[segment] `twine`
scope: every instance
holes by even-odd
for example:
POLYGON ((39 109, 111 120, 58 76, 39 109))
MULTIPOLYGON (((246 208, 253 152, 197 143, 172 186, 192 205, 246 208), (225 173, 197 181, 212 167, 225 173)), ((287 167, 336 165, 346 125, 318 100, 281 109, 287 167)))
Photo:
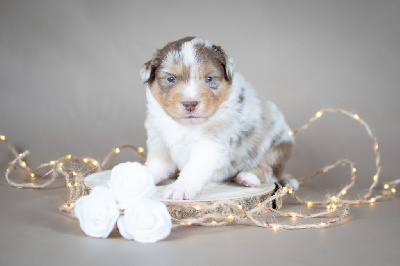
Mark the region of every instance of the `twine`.
MULTIPOLYGON (((376 171, 372 179, 372 183, 364 194, 354 199, 341 199, 354 186, 356 179, 356 171, 355 164, 348 160, 341 160, 320 169, 311 175, 298 179, 300 184, 316 178, 320 175, 334 169, 339 166, 344 166, 350 168, 351 173, 349 182, 336 195, 326 195, 326 199, 312 202, 306 201, 299 197, 291 187, 279 187, 274 195, 263 198, 259 197, 251 199, 229 200, 215 202, 199 203, 199 207, 183 203, 176 205, 170 203, 166 204, 171 214, 174 226, 196 225, 209 226, 221 226, 229 224, 240 224, 249 223, 257 226, 275 229, 294 229, 325 228, 344 221, 349 213, 350 205, 373 203, 380 201, 394 199, 395 188, 400 182, 400 178, 389 182, 385 186, 391 187, 391 191, 384 190, 374 194, 374 190, 377 186, 381 170, 379 145, 368 124, 356 114, 343 109, 328 108, 318 111, 309 121, 299 128, 288 133, 292 136, 305 130, 325 113, 338 113, 349 117, 363 125, 372 142, 375 156, 376 171), (301 204, 310 208, 314 206, 326 206, 327 210, 308 214, 303 214, 299 212, 280 211, 273 208, 273 203, 281 205, 283 200, 288 194, 301 204), (276 216, 297 219, 317 219, 321 221, 304 224, 271 223, 270 220, 276 219, 276 216)), ((19 154, 11 143, 1 134, 0 139, 5 142, 15 158, 11 162, 5 173, 5 177, 9 185, 19 188, 33 188, 37 189, 44 188, 52 184, 61 174, 65 178, 66 185, 70 191, 68 199, 59 209, 68 213, 71 217, 75 217, 73 210, 78 198, 89 193, 90 189, 84 185, 84 178, 89 174, 111 168, 109 163, 124 149, 130 149, 135 151, 144 158, 146 158, 143 148, 130 145, 125 145, 114 148, 101 163, 92 158, 84 158, 68 155, 51 162, 42 164, 33 170, 29 167, 23 159, 28 155, 29 150, 19 154), (17 182, 10 179, 10 174, 18 169, 22 169, 32 182, 17 182), (44 174, 36 177, 36 173, 45 170, 44 174)))

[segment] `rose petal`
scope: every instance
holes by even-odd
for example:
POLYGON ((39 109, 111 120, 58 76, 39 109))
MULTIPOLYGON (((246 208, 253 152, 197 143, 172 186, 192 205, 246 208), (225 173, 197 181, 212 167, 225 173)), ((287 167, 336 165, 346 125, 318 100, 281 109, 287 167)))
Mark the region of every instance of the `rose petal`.
POLYGON ((88 235, 94 237, 102 238, 106 238, 110 234, 114 227, 119 216, 119 210, 114 198, 108 188, 104 187, 94 187, 90 195, 84 196, 78 199, 76 203, 74 211, 80 222, 80 226, 83 231, 88 235))
POLYGON ((118 219, 117 224, 118 228, 121 235, 125 238, 129 240, 132 240, 133 238, 133 236, 128 232, 126 228, 126 223, 125 218, 126 217, 122 216, 118 219))
POLYGON ((124 229, 128 234, 132 236, 134 240, 144 243, 153 243, 166 238, 170 234, 172 226, 171 217, 164 203, 148 199, 142 199, 125 210, 124 219, 124 229))
POLYGON ((120 209, 126 209, 130 205, 134 204, 137 200, 141 198, 150 197, 154 194, 155 190, 155 186, 152 177, 147 170, 146 166, 140 164, 136 162, 128 162, 126 163, 122 163, 118 165, 113 168, 111 173, 111 177, 108 183, 111 192, 117 201, 118 205, 120 209))

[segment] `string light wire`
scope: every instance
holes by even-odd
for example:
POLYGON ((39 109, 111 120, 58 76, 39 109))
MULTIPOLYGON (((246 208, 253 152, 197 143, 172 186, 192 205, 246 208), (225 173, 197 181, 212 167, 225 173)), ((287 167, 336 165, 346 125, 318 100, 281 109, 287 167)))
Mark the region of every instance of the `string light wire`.
MULTIPOLYGON (((203 204, 199 203, 186 209, 190 212, 196 211, 197 217, 178 218, 171 217, 176 226, 186 225, 220 226, 235 223, 242 223, 249 221, 255 225, 275 230, 282 229, 324 228, 343 221, 349 212, 350 205, 365 203, 373 204, 378 201, 393 199, 396 193, 396 187, 400 182, 400 178, 389 182, 382 186, 385 192, 373 194, 379 179, 381 170, 380 157, 380 147, 368 124, 357 114, 341 109, 328 108, 320 110, 301 127, 287 133, 294 136, 305 130, 315 121, 324 117, 326 113, 338 113, 349 117, 363 125, 372 141, 375 160, 376 171, 372 178, 372 183, 364 194, 354 199, 341 199, 355 184, 357 170, 354 163, 348 160, 339 160, 318 170, 314 174, 298 179, 300 185, 339 166, 349 167, 350 171, 350 180, 336 195, 327 195, 325 200, 317 201, 306 201, 297 196, 294 190, 290 187, 284 187, 280 186, 276 193, 249 209, 244 207, 243 202, 231 201, 215 204, 203 204), (299 212, 286 212, 274 209, 271 205, 273 201, 280 201, 288 195, 309 208, 314 208, 318 206, 325 206, 327 210, 304 215, 299 212), (325 220, 312 223, 302 224, 290 224, 270 223, 267 218, 260 219, 259 216, 267 212, 297 221, 297 218, 308 219, 322 218, 325 220), (217 211, 223 205, 231 212, 222 214, 217 211)), ((4 135, 0 135, 0 141, 5 142, 14 157, 5 173, 5 177, 9 185, 19 188, 44 188, 53 183, 59 175, 63 176, 70 191, 69 200, 59 208, 73 216, 73 209, 78 198, 89 193, 90 189, 84 185, 84 178, 88 173, 97 172, 105 170, 113 159, 124 149, 130 149, 134 151, 145 159, 146 155, 143 148, 130 145, 125 145, 114 148, 100 164, 96 159, 86 157, 82 158, 68 155, 41 165, 32 170, 24 160, 30 151, 19 153, 4 135), (10 179, 10 173, 18 168, 23 169, 30 182, 17 182, 10 179), (75 168, 81 164, 87 167, 86 172, 75 168), (38 175, 42 170, 46 170, 44 174, 38 175)))

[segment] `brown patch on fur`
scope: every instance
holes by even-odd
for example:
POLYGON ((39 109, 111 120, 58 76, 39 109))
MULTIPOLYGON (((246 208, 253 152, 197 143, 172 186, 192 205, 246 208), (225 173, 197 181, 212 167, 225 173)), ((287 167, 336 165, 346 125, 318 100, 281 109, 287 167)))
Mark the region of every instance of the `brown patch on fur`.
MULTIPOLYGON (((177 83, 188 83, 190 79, 190 74, 191 70, 190 66, 187 66, 179 63, 177 64, 173 64, 165 66, 162 68, 158 68, 156 71, 156 80, 154 81, 161 82, 165 81, 164 82, 168 83, 168 85, 172 85, 167 81, 167 77, 168 77, 172 75, 176 78, 176 82, 175 85, 177 85, 177 83)), ((160 86, 165 86, 164 84, 160 84, 160 86)))
POLYGON ((207 117, 210 117, 216 113, 222 103, 226 101, 228 99, 230 92, 229 88, 230 86, 226 80, 222 80, 218 86, 218 93, 214 94, 212 87, 211 90, 209 86, 210 85, 202 85, 200 91, 200 100, 204 106, 204 110, 207 110, 207 117))
POLYGON ((272 169, 263 159, 256 167, 251 169, 242 171, 243 172, 247 172, 255 174, 260 180, 261 182, 265 182, 267 177, 271 174, 272 174, 272 169))
POLYGON ((210 62, 214 65, 217 66, 221 66, 222 68, 225 80, 230 84, 232 83, 232 79, 233 77, 229 74, 228 74, 226 70, 227 64, 227 56, 223 49, 219 46, 213 45, 211 47, 207 47, 201 44, 197 44, 195 45, 196 51, 196 53, 200 62, 210 62))
POLYGON ((153 82, 153 84, 151 88, 151 91, 154 97, 160 104, 168 115, 174 118, 176 118, 179 116, 179 112, 176 112, 178 108, 177 107, 181 105, 182 100, 178 93, 175 92, 175 88, 173 92, 172 93, 172 88, 171 86, 171 91, 166 91, 166 89, 167 88, 159 86, 160 82, 153 82))
POLYGON ((151 84, 155 79, 155 72, 162 62, 170 52, 176 51, 180 51, 182 47, 182 45, 186 42, 193 40, 196 37, 189 36, 169 43, 162 48, 163 49, 158 49, 151 60, 145 63, 144 66, 148 72, 149 70, 150 72, 150 77, 144 82, 151 84))
MULTIPOLYGON (((192 40, 196 38, 192 36, 189 36, 169 43, 162 48, 157 50, 152 59, 144 64, 145 71, 151 71, 148 79, 143 82, 151 84, 155 79, 156 71, 168 54, 175 51, 177 52, 181 51, 183 44, 192 40)), ((222 66, 224 75, 229 84, 231 84, 233 76, 231 75, 234 73, 227 73, 226 69, 228 62, 228 58, 226 54, 223 49, 219 46, 213 45, 210 47, 206 47, 203 43, 199 43, 194 45, 197 53, 204 62, 211 62, 215 64, 217 63, 222 66)))
POLYGON ((293 143, 288 142, 284 142, 272 148, 265 156, 257 166, 251 169, 244 171, 246 172, 250 172, 258 176, 261 182, 265 182, 267 177, 271 174, 279 180, 283 173, 285 166, 291 155, 293 147, 293 143))
POLYGON ((283 173, 285 166, 287 162, 290 158, 292 153, 293 147, 293 143, 289 142, 285 142, 276 146, 269 151, 266 156, 266 160, 268 165, 270 165, 273 169, 273 175, 279 180, 281 177, 283 173))

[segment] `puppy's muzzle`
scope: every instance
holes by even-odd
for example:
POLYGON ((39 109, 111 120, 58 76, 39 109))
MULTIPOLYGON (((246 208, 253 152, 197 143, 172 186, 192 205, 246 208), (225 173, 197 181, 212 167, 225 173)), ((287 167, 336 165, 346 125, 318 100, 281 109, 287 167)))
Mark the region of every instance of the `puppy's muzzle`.
POLYGON ((182 104, 186 110, 186 111, 191 112, 193 112, 198 104, 200 102, 196 101, 186 101, 182 102, 182 104))

